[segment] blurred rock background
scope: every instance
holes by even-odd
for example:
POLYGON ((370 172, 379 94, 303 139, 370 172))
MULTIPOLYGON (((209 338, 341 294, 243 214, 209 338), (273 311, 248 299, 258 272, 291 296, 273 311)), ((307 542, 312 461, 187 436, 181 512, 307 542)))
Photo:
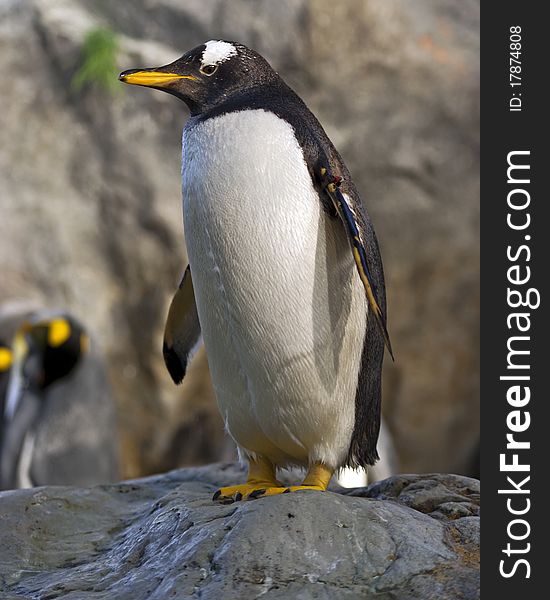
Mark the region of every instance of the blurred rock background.
POLYGON ((114 34, 117 69, 166 64, 193 46, 220 37, 245 43, 264 55, 313 110, 344 157, 372 215, 381 244, 387 279, 390 331, 397 361, 385 365, 384 414, 397 449, 400 472, 447 471, 471 474, 479 436, 479 159, 479 4, 477 0, 349 0, 337 4, 328 0, 135 0, 131 2, 100 0, 0 0, 0 300, 26 301, 66 308, 86 324, 106 357, 117 404, 123 474, 128 477, 231 457, 233 449, 224 435, 210 387, 204 353, 198 356, 183 387, 174 388, 162 364, 161 339, 168 303, 186 264, 181 218, 180 179, 180 136, 187 114, 184 104, 163 93, 101 85, 101 81, 77 81, 86 59, 86 39, 100 27, 114 34))

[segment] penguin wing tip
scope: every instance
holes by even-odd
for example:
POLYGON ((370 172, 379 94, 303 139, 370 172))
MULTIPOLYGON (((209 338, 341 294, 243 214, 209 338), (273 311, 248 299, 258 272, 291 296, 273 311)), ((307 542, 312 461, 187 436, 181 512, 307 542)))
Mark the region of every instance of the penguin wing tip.
POLYGON ((181 384, 186 374, 187 360, 182 361, 173 347, 169 346, 164 341, 163 346, 163 356, 166 367, 172 379, 176 385, 181 384))
POLYGON ((386 321, 383 314, 380 310, 376 302, 376 306, 375 316, 378 327, 384 342, 384 345, 387 349, 393 362, 395 362, 395 359, 391 342, 388 331, 387 330, 386 321))
POLYGON ((395 363, 395 358, 391 342, 386 327, 384 327, 385 337, 385 343, 389 353, 393 363, 394 361, 395 363))

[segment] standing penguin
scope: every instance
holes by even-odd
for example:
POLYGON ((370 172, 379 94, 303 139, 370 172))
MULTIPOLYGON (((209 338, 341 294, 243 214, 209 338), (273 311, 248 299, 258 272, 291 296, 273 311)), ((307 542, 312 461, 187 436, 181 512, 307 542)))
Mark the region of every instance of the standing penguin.
POLYGON ((2 432, 0 448, 0 489, 10 489, 16 487, 36 485, 29 474, 34 443, 36 426, 44 407, 44 393, 53 383, 71 373, 87 348, 87 336, 79 324, 68 317, 59 315, 54 318, 37 319, 34 323, 24 322, 16 333, 13 343, 13 362, 6 392, 1 422, 2 432))
POLYGON ((334 471, 344 466, 365 467, 378 459, 376 447, 380 423, 381 379, 384 345, 391 349, 386 328, 385 286, 381 259, 373 226, 344 163, 314 115, 260 55, 241 44, 225 41, 210 41, 191 50, 171 64, 159 68, 127 70, 119 75, 122 82, 161 89, 183 100, 192 113, 183 130, 183 208, 189 266, 171 305, 165 335, 164 354, 168 369, 177 383, 184 377, 189 356, 202 332, 219 407, 227 429, 249 466, 247 483, 218 489, 213 498, 225 502, 306 489, 326 490, 334 471), (285 487, 276 479, 276 468, 295 465, 308 468, 302 485, 285 487))
MULTIPOLYGON (((0 462, 1 460, 1 450, 3 442, 3 420, 5 401, 8 388, 10 371, 13 361, 13 354, 10 346, 0 338, 0 462)), ((0 482, 1 480, 1 463, 0 465, 0 482)))
POLYGON ((114 407, 105 369, 96 351, 91 351, 89 336, 82 324, 71 315, 61 312, 45 310, 38 310, 0 319, 0 332, 12 330, 11 356, 7 356, 0 345, 0 391, 2 387, 2 365, 9 362, 8 382, 0 399, 0 490, 43 485, 89 485, 116 480, 118 476, 114 407), (15 322, 15 334, 12 328, 15 322))

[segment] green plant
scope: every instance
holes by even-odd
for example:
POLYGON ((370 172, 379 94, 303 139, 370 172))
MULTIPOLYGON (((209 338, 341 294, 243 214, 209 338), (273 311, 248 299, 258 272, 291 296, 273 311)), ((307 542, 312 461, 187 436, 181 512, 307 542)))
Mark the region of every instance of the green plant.
POLYGON ((73 89, 80 90, 86 85, 90 85, 99 88, 112 94, 119 92, 121 88, 118 83, 117 77, 118 71, 116 58, 119 46, 116 34, 109 29, 98 27, 88 31, 83 41, 81 64, 71 81, 73 89))

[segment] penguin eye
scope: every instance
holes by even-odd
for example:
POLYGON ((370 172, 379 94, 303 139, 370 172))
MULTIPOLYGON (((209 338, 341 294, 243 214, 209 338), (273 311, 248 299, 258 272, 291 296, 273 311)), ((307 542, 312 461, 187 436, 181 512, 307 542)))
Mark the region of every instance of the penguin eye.
POLYGON ((200 68, 200 72, 208 76, 209 76, 213 74, 217 71, 218 67, 217 65, 205 65, 200 68))

